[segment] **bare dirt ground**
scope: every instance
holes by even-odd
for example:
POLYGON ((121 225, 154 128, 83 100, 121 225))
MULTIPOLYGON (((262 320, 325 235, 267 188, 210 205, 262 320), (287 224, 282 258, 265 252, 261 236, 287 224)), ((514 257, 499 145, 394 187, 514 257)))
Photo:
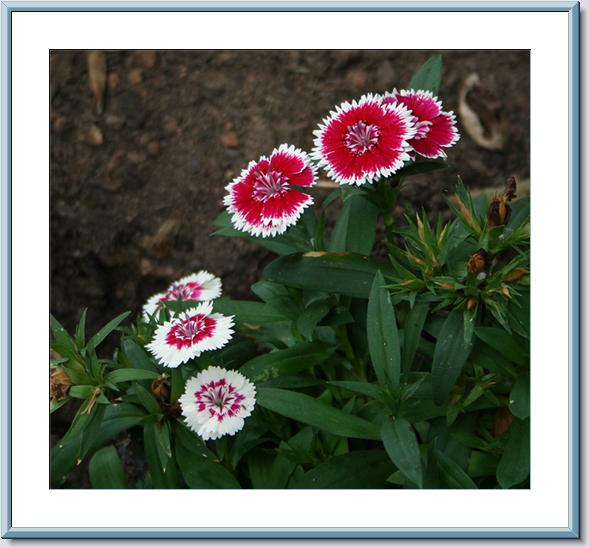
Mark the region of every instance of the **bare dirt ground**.
MULTIPOLYGON (((225 51, 105 52, 106 76, 103 107, 99 114, 89 78, 87 52, 61 51, 51 53, 51 311, 71 330, 85 306, 89 308, 88 328, 93 331, 125 309, 137 312, 148 296, 165 288, 173 280, 198 269, 206 269, 222 277, 226 294, 242 299, 270 256, 242 239, 210 238, 214 218, 221 209, 225 186, 250 161, 286 142, 310 151, 316 124, 337 104, 369 92, 382 92, 406 85, 412 74, 434 51, 225 51)), ((439 96, 447 110, 456 110, 460 88, 469 74, 478 73, 483 87, 496 96, 505 122, 507 142, 502 151, 485 150, 476 144, 457 121, 463 137, 449 155, 451 170, 414 178, 403 198, 436 209, 443 206, 442 190, 452 188, 458 172, 470 187, 498 186, 507 174, 529 177, 529 54, 522 51, 444 51, 444 69, 439 96)))

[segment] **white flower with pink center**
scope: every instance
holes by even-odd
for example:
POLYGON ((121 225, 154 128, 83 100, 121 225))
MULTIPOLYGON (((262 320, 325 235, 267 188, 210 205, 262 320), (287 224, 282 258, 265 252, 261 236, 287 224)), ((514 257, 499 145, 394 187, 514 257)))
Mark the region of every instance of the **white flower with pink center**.
POLYGON ((217 313, 212 313, 212 302, 204 302, 193 308, 180 313, 167 322, 157 327, 152 342, 145 347, 166 367, 175 368, 184 363, 199 356, 203 352, 222 348, 232 337, 234 324, 233 316, 228 317, 217 313))
POLYGON ((443 147, 451 147, 461 138, 456 127, 456 117, 452 111, 446 112, 442 110, 442 103, 431 92, 422 90, 395 90, 391 93, 386 93, 382 100, 383 104, 394 105, 401 104, 407 107, 413 114, 416 127, 416 133, 409 143, 413 150, 424 157, 432 159, 440 157, 447 157, 443 147))
POLYGON ((329 177, 341 184, 350 184, 361 185, 378 181, 382 177, 387 177, 395 173, 410 157, 407 152, 410 148, 407 142, 416 134, 411 112, 403 105, 381 105, 380 97, 369 94, 363 96, 359 101, 345 102, 333 110, 314 133, 316 137, 312 156, 328 173, 329 177))
POLYGON ((162 304, 169 301, 210 301, 218 298, 221 294, 222 283, 220 279, 206 271, 202 270, 197 273, 187 276, 171 284, 166 291, 152 296, 143 307, 143 315, 145 322, 161 308, 162 304))
POLYGON ((283 144, 273 151, 269 158, 263 156, 257 161, 253 161, 226 188, 228 193, 223 201, 232 217, 232 222, 235 228, 255 236, 267 237, 281 234, 297 222, 305 208, 313 203, 312 197, 298 189, 312 187, 316 181, 316 170, 307 154, 291 145, 283 144))
POLYGON ((212 366, 187 381, 185 391, 179 400, 186 424, 205 441, 210 439, 214 440, 226 435, 233 435, 244 427, 244 419, 250 416, 255 404, 255 386, 241 374, 235 371, 229 371, 219 367, 212 366))

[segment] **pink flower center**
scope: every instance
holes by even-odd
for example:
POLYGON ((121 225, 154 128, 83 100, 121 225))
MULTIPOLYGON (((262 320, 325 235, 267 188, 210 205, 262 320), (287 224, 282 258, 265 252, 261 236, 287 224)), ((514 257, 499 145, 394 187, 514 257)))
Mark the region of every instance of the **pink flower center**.
POLYGON ((268 169, 267 173, 258 172, 255 176, 255 181, 253 187, 253 192, 254 198, 258 201, 264 202, 273 197, 284 193, 287 189, 287 178, 282 173, 268 169))
POLYGON ((202 385, 194 394, 197 406, 199 412, 207 412, 210 416, 217 418, 220 423, 227 417, 234 417, 242 408, 242 403, 246 396, 239 393, 233 385, 227 382, 225 378, 221 378, 220 380, 207 383, 202 385))
POLYGON ((167 291, 165 295, 160 298, 160 302, 180 300, 198 300, 202 292, 202 286, 197 282, 189 282, 185 284, 178 283, 173 285, 171 289, 167 291))
POLYGON ((189 347, 203 340, 212 336, 214 332, 217 321, 203 314, 198 314, 174 323, 171 328, 166 337, 166 341, 170 346, 174 346, 179 350, 183 348, 189 347))
POLYGON ((429 132, 432 125, 432 121, 418 121, 416 117, 414 120, 416 129, 416 133, 413 139, 424 139, 429 132))
POLYGON ((347 128, 347 133, 344 139, 346 147, 355 155, 361 155, 373 149, 378 143, 380 134, 380 130, 375 124, 367 124, 363 121, 359 121, 347 128))

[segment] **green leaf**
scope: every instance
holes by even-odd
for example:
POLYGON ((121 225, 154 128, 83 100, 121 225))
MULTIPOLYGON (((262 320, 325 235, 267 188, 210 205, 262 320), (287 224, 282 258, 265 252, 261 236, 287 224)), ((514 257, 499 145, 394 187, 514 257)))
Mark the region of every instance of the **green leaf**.
POLYGON ((232 237, 238 237, 255 243, 261 247, 279 255, 284 255, 293 253, 300 250, 301 246, 291 239, 288 234, 271 238, 254 237, 245 232, 237 230, 232 225, 229 213, 223 210, 214 220, 214 224, 220 228, 213 235, 218 235, 232 237))
POLYGON ((85 331, 87 312, 87 307, 83 311, 82 315, 77 327, 75 337, 76 343, 79 349, 82 349, 85 345, 85 331))
POLYGON ((363 419, 346 413, 310 396, 295 392, 273 388, 259 387, 257 391, 257 402, 260 406, 297 421, 314 426, 335 435, 346 437, 364 439, 380 439, 377 426, 363 419))
POLYGON ((474 482, 462 468, 452 459, 442 452, 435 449, 434 452, 438 466, 446 481, 446 482, 450 488, 463 489, 478 489, 477 485, 474 482))
POLYGON ((516 417, 523 420, 530 416, 530 384, 529 373, 525 372, 520 377, 519 375, 510 393, 509 407, 512 414, 516 417))
POLYGON ((381 430, 381 436, 386 451, 392 461, 406 477, 420 488, 423 488, 423 473, 418 442, 410 424, 407 420, 400 418, 393 420, 388 420, 383 423, 381 430))
POLYGON ((71 386, 68 393, 70 396, 74 398, 87 400, 87 399, 91 398, 96 388, 95 386, 85 385, 78 385, 76 386, 71 386))
POLYGON ((171 446, 171 431, 169 421, 165 421, 161 423, 156 423, 155 428, 155 435, 156 447, 161 465, 164 473, 166 472, 168 462, 172 455, 171 446))
POLYGON ((442 66, 442 55, 434 55, 427 60, 418 70, 411 79, 408 85, 408 89, 432 91, 433 95, 437 95, 440 86, 442 66))
POLYGON ((499 462, 497 469, 497 479, 501 487, 505 489, 510 488, 523 482, 529 476, 530 464, 530 419, 522 420, 515 419, 511 425, 508 434, 508 440, 503 454, 499 462))
POLYGON ((378 489, 386 487, 386 480, 395 469, 384 451, 373 450, 371 451, 354 451, 346 454, 333 457, 307 472, 290 487, 297 489, 378 489))
POLYGON ((89 463, 89 477, 93 488, 98 489, 124 489, 128 487, 128 483, 122 462, 115 447, 110 445, 99 450, 94 454, 89 463))
POLYGON ((454 385, 458 378, 469 356, 472 346, 472 340, 465 344, 463 313, 458 308, 450 313, 441 328, 435 348, 432 366, 432 384, 434 401, 438 404, 446 402, 454 385))
POLYGON ((191 489, 240 489, 241 487, 236 478, 225 468, 207 456, 188 450, 183 443, 176 442, 175 448, 178 465, 186 483, 191 489))
POLYGON ((129 368, 121 368, 123 369, 118 369, 111 372, 106 376, 106 382, 110 382, 114 384, 125 382, 141 380, 152 380, 159 377, 159 373, 150 370, 129 368))
POLYGON ((427 173, 438 170, 445 169, 449 167, 447 163, 443 161, 425 161, 421 160, 416 162, 408 164, 402 168, 396 173, 396 177, 402 177, 402 178, 420 174, 427 173))
POLYGON ((89 341, 87 345, 87 352, 90 352, 97 348, 98 345, 114 330, 118 327, 121 322, 129 316, 130 311, 121 314, 112 320, 108 323, 95 334, 89 341))
POLYGON ((394 388, 399 387, 401 362, 399 337, 394 309, 391 302, 389 291, 384 287, 385 282, 380 270, 375 276, 368 302, 367 317, 367 336, 371 361, 380 384, 384 385, 390 382, 394 388))
POLYGON ((361 255, 349 253, 310 252, 305 254, 296 254, 278 258, 271 263, 264 269, 263 278, 267 280, 294 287, 340 294, 353 297, 364 298, 368 297, 376 272, 380 269, 385 276, 393 276, 394 273, 389 265, 361 255))
POLYGON ((381 398, 383 394, 382 389, 378 385, 365 382, 345 381, 328 381, 328 384, 342 388, 349 391, 375 399, 381 398))
POLYGON ((475 329, 477 337, 517 365, 523 365, 527 363, 526 350, 515 340, 514 336, 499 328, 487 327, 479 327, 475 329))
POLYGON ((154 372, 158 371, 156 366, 150 356, 146 352, 134 339, 128 337, 123 339, 121 345, 124 353, 131 365, 135 368, 154 372))
POLYGON ((260 324, 276 322, 286 320, 285 316, 268 305, 269 304, 253 301, 243 301, 223 298, 214 301, 214 310, 225 315, 234 315, 238 323, 260 324))
POLYGON ((177 470, 174 459, 170 459, 168 467, 164 470, 160 461, 157 445, 157 426, 155 423, 145 424, 143 431, 144 451, 145 457, 154 488, 159 489, 172 488, 177 488, 178 484, 177 470))
POLYGON ((146 388, 141 385, 136 383, 129 391, 129 393, 133 393, 136 395, 139 402, 149 413, 153 415, 157 415, 161 414, 161 410, 160 406, 158 402, 155 398, 146 388))
POLYGON ((301 343, 293 347, 283 350, 279 350, 263 355, 257 357, 244 364, 240 369, 240 373, 255 382, 263 382, 284 375, 293 375, 302 371, 308 370, 315 365, 327 360, 334 350, 319 343, 301 343))
POLYGON ((423 302, 417 302, 410 311, 405 322, 404 329, 404 341, 402 353, 403 372, 410 372, 421 337, 426 319, 429 312, 429 303, 423 302))
POLYGON ((247 460, 248 467, 253 488, 260 489, 281 489, 286 488, 288 481, 296 466, 296 463, 279 454, 274 450, 264 449, 259 449, 249 454, 247 460))
POLYGON ((372 250, 376 234, 376 229, 378 208, 362 195, 354 195, 345 201, 332 233, 329 249, 330 252, 346 251, 356 253, 363 255, 369 255, 372 250))
POLYGON ((320 321, 327 315, 331 308, 331 305, 325 301, 316 301, 309 304, 305 310, 300 315, 297 320, 297 326, 301 334, 308 340, 312 339, 315 328, 320 321))

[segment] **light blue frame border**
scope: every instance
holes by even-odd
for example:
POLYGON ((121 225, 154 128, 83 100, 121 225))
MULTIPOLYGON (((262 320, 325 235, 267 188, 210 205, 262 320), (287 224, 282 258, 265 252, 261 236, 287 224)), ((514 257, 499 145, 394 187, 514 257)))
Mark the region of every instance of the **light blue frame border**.
POLYGON ((2 137, 1 160, 1 245, 2 267, 1 271, 2 321, 1 345, 2 445, 1 459, 2 479, 2 538, 282 538, 580 538, 580 293, 580 40, 580 3, 571 1, 454 1, 440 2, 418 1, 359 1, 341 0, 336 3, 316 1, 273 1, 266 2, 254 1, 241 2, 223 1, 179 2, 145 1, 140 3, 119 1, 29 2, 1 2, 1 69, 2 78, 1 95, 2 137), (571 252, 569 306, 570 449, 571 460, 569 471, 569 528, 534 528, 483 529, 473 528, 402 529, 359 529, 353 528, 327 529, 299 529, 265 528, 261 529, 119 528, 104 529, 68 528, 12 528, 11 507, 11 328, 11 162, 11 134, 12 130, 11 107, 11 13, 23 11, 307 11, 436 11, 567 12, 569 20, 569 128, 569 166, 570 212, 569 243, 571 252))

